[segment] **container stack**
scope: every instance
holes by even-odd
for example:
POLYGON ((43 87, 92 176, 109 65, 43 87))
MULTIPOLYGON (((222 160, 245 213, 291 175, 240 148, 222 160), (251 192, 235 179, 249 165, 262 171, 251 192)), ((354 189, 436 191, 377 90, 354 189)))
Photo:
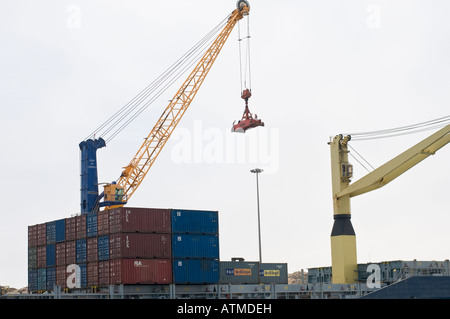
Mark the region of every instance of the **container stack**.
POLYGON ((218 283, 219 276, 218 212, 202 211, 123 207, 94 214, 86 214, 28 227, 28 270, 29 291, 34 292, 52 290, 55 284, 63 288, 90 288, 121 284, 127 285, 144 284, 199 283, 218 283))
POLYGON ((219 254, 218 211, 200 211, 178 210, 171 210, 172 234, 173 278, 174 284, 209 284, 218 283, 219 279, 219 254))

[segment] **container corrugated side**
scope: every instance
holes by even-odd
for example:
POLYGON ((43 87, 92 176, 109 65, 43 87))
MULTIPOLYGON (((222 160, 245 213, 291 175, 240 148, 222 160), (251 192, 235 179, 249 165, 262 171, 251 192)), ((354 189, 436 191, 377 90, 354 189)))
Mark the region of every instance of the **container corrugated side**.
POLYGON ((56 263, 55 256, 55 244, 50 244, 46 246, 46 267, 54 267, 56 263))
POLYGON ((169 234, 139 233, 118 233, 109 235, 109 259, 124 258, 171 258, 171 238, 169 234))
POLYGON ((76 262, 77 264, 81 263, 85 263, 87 260, 87 244, 86 239, 78 239, 76 242, 76 262))
POLYGON ((148 208, 122 207, 110 211, 109 226, 109 233, 126 232, 160 233, 171 233, 171 214, 169 209, 148 208))
POLYGON ((187 210, 178 209, 173 209, 171 212, 172 233, 204 234, 218 234, 218 212, 216 211, 187 210))
POLYGON ((98 251, 97 256, 98 254, 98 260, 101 261, 109 260, 109 235, 102 235, 104 236, 99 236, 97 240, 97 247, 98 251))
POLYGON ((29 269, 28 272, 28 291, 30 292, 34 292, 38 290, 37 280, 38 278, 38 270, 36 269, 29 269))
POLYGON ((73 241, 67 241, 66 244, 66 264, 68 265, 77 263, 76 262, 76 242, 75 240, 73 241))
POLYGON ((47 277, 46 268, 38 268, 37 271, 37 291, 45 291, 47 288, 47 277))
POLYGON ((60 243, 56 243, 55 248, 55 262, 56 266, 61 266, 66 264, 66 242, 62 242, 60 243))
POLYGON ((56 283, 56 269, 53 265, 53 267, 47 267, 46 272, 46 290, 49 291, 53 291, 54 286, 56 283))
POLYGON ((168 284, 172 283, 172 265, 170 259, 115 259, 110 261, 110 284, 168 284))
POLYGON ((262 284, 288 284, 288 274, 287 263, 261 263, 260 268, 260 278, 262 284))
POLYGON ((215 260, 205 259, 173 259, 173 283, 178 284, 214 284, 219 282, 219 261, 215 260))
POLYGON ((37 247, 29 247, 28 250, 28 269, 36 269, 37 267, 37 247))
POLYGON ((219 259, 219 239, 217 235, 206 235, 184 234, 172 234, 172 254, 173 258, 198 258, 215 259, 219 259))
POLYGON ((76 237, 77 239, 81 239, 86 237, 86 214, 84 214, 75 217, 76 221, 76 237))
POLYGON ((65 239, 65 223, 66 225, 65 219, 61 219, 61 220, 52 221, 46 223, 46 240, 47 244, 53 244, 57 242, 63 242, 65 239))
POLYGON ((42 268, 46 267, 46 258, 47 260, 46 251, 46 247, 45 245, 43 246, 38 246, 37 249, 37 266, 38 268, 42 268))
POLYGON ((86 260, 89 264, 89 262, 94 262, 98 261, 98 239, 97 237, 93 237, 89 238, 89 236, 86 241, 87 245, 87 256, 86 260))
POLYGON ((235 261, 220 261, 220 284, 259 284, 259 262, 245 261, 233 262, 235 261))
POLYGON ((90 262, 88 263, 87 264, 87 286, 90 287, 95 287, 99 285, 99 283, 98 278, 99 280, 98 273, 98 262, 90 262))
POLYGON ((97 223, 98 225, 98 218, 97 213, 89 213, 87 214, 86 215, 86 236, 89 237, 93 237, 97 236, 98 228, 97 223))
POLYGON ((47 241, 46 234, 46 228, 47 228, 45 223, 41 224, 38 224, 37 227, 37 245, 40 246, 46 245, 47 241))
POLYGON ((56 267, 56 285, 57 285, 63 289, 67 287, 66 280, 67 280, 66 267, 65 265, 61 265, 56 267))
POLYGON ((98 212, 97 217, 97 235, 99 236, 108 235, 109 233, 109 210, 106 210, 98 212))
POLYGON ((99 286, 109 286, 110 284, 110 269, 109 264, 110 266, 110 261, 108 260, 104 261, 100 261, 98 264, 98 274, 99 286))
POLYGON ((33 226, 28 226, 28 247, 36 247, 37 245, 37 239, 38 229, 37 225, 31 225, 33 226))
POLYGON ((76 239, 76 217, 75 217, 66 218, 65 235, 66 242, 67 241, 77 240, 76 239))

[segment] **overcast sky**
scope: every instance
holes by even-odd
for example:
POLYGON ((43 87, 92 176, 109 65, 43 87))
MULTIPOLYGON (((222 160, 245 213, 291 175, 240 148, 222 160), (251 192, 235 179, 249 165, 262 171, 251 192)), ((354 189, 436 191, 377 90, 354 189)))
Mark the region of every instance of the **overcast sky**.
MULTIPOLYGON (((341 133, 371 131, 408 125, 450 115, 450 40, 449 2, 445 1, 393 0, 326 0, 320 1, 282 0, 278 1, 252 0, 250 17, 252 95, 249 108, 265 122, 265 126, 244 134, 230 134, 231 123, 242 116, 243 104, 240 94, 237 28, 231 35, 188 111, 128 206, 218 210, 220 222, 220 256, 223 261, 239 256, 251 261, 258 259, 256 179, 250 170, 257 167, 264 169, 259 179, 263 262, 288 263, 289 272, 315 267, 331 265, 330 236, 333 223, 329 138, 341 133)), ((143 89, 235 8, 236 0, 109 1, 49 1, 2 0, 0 14, 0 83, 2 152, 0 157, 2 202, 0 232, 0 284, 19 288, 27 285, 27 226, 69 217, 79 212, 80 184, 79 143, 99 125, 143 89)), ((358 263, 397 260, 444 260, 450 258, 450 214, 449 175, 450 149, 448 145, 383 188, 352 199, 352 221, 356 233, 358 263)), ((98 153, 99 182, 112 182, 131 159, 178 87, 174 86, 125 130, 98 153)), ((351 142, 352 147, 376 168, 434 132, 429 131, 395 138, 351 142)), ((350 157, 354 167, 354 182, 368 172, 350 157)))

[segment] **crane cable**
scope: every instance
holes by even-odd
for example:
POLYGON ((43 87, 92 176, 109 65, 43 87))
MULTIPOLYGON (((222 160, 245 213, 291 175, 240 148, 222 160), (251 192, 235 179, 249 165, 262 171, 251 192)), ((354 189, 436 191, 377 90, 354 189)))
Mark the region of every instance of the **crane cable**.
POLYGON ((374 131, 353 133, 344 134, 351 136, 352 141, 367 140, 393 137, 403 135, 416 133, 439 128, 443 127, 450 124, 450 115, 442 117, 436 119, 415 124, 394 128, 374 131))
MULTIPOLYGON (((350 135, 352 141, 368 140, 393 137, 403 135, 416 133, 443 127, 450 124, 450 116, 444 116, 436 119, 415 124, 394 128, 374 131, 355 133, 344 134, 346 135, 350 135)), ((373 170, 375 169, 356 149, 349 144, 346 144, 373 170)), ((351 153, 349 153, 363 168, 370 172, 370 170, 355 156, 351 153)))
POLYGON ((96 134, 103 138, 108 143, 116 136, 173 84, 176 81, 198 60, 199 56, 203 55, 214 39, 216 35, 223 27, 227 22, 231 14, 229 14, 217 25, 180 58, 138 94, 121 108, 89 135, 85 139, 95 138, 96 134))
POLYGON ((251 92, 251 82, 250 59, 250 28, 249 15, 247 15, 247 33, 241 38, 240 21, 238 21, 238 31, 239 53, 240 76, 241 86, 241 93, 245 89, 249 89, 251 92), (246 40, 245 48, 244 63, 244 68, 242 65, 242 52, 241 45, 243 40, 246 40), (247 79, 248 81, 248 87, 247 84, 247 79), (243 73, 244 71, 244 77, 242 73, 243 73))

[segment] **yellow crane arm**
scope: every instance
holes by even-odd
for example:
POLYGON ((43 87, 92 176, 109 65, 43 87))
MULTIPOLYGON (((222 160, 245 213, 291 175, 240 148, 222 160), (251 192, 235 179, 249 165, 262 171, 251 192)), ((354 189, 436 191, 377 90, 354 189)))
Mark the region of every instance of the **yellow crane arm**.
POLYGON ((450 142, 450 125, 448 125, 443 128, 386 163, 358 180, 336 194, 338 198, 348 195, 351 197, 357 196, 381 187, 387 184, 426 158, 431 155, 450 142))
MULTIPOLYGON (((246 1, 240 1, 237 8, 231 14, 227 23, 174 96, 130 163, 124 169, 121 175, 115 185, 109 185, 109 188, 105 187, 105 201, 109 196, 118 195, 117 189, 121 190, 121 201, 128 201, 144 179, 149 170, 189 106, 199 89, 234 27, 237 22, 249 13, 250 9, 246 1)), ((111 205, 109 208, 116 207, 111 205)))

